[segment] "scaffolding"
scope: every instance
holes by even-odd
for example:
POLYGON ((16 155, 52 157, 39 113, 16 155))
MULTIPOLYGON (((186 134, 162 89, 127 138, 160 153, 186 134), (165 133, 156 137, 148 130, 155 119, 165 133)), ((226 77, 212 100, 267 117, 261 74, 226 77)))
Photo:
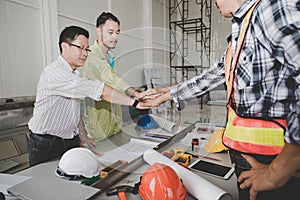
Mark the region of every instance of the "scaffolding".
POLYGON ((200 74, 206 68, 210 67, 211 29, 211 9, 212 5, 211 0, 169 0, 169 8, 170 48, 170 84, 173 85, 188 79, 191 74, 196 75, 200 74), (193 58, 192 63, 189 57, 191 50, 190 48, 191 44, 195 46, 195 51, 197 59, 193 58), (194 10, 196 18, 192 18, 191 15, 190 10, 194 10))

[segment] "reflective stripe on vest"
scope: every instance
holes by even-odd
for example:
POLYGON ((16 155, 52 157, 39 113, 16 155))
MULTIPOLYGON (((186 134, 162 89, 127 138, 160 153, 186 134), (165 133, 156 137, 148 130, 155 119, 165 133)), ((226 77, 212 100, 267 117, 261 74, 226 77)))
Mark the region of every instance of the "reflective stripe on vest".
POLYGON ((225 60, 225 77, 227 89, 229 86, 229 78, 230 70, 232 55, 232 42, 230 41, 228 46, 227 48, 225 60))
MULTIPOLYGON (((286 120, 278 120, 268 121, 260 119, 243 118, 238 116, 234 111, 228 104, 228 118, 225 131, 223 137, 223 143, 227 146, 233 149, 243 152, 256 154, 269 155, 275 155, 281 152, 284 143, 284 130, 282 127, 286 127, 286 120), (276 121, 282 125, 281 127, 273 121, 276 121)), ((225 75, 227 87, 227 98, 229 103, 231 94, 233 87, 234 73, 243 44, 250 22, 253 11, 256 6, 260 0, 258 0, 251 8, 246 15, 243 22, 239 36, 236 52, 234 56, 233 62, 231 64, 232 52, 232 48, 230 44, 227 49, 225 61, 225 75), (226 56, 230 56, 229 58, 226 56)))
POLYGON ((256 2, 250 9, 243 20, 241 28, 239 35, 238 42, 235 54, 233 60, 233 63, 231 63, 232 61, 232 59, 226 57, 228 56, 232 56, 232 45, 229 45, 228 49, 227 50, 225 61, 226 61, 225 65, 229 65, 225 67, 225 77, 227 77, 227 95, 228 103, 230 98, 233 87, 234 74, 235 70, 238 60, 240 54, 245 38, 247 31, 251 21, 251 17, 255 7, 260 1, 261 0, 257 0, 256 2))
POLYGON ((286 120, 278 119, 279 120, 270 121, 259 119, 255 119, 245 118, 239 117, 229 106, 228 115, 228 120, 224 134, 223 139, 223 143, 229 147, 237 150, 243 152, 258 154, 267 155, 275 155, 281 152, 284 143, 284 130, 282 127, 286 127, 286 120), (281 126, 277 124, 279 122, 281 126))

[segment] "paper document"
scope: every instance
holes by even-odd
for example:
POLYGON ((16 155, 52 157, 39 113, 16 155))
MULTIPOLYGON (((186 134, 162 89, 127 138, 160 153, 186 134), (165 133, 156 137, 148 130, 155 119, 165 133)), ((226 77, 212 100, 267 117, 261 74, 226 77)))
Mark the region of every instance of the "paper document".
POLYGON ((158 128, 146 130, 141 131, 141 137, 150 138, 156 139, 157 140, 161 142, 168 139, 174 135, 179 130, 179 126, 175 123, 168 120, 162 117, 157 116, 152 114, 150 114, 156 122, 158 124, 158 128))
POLYGON ((119 160, 124 160, 130 162, 142 155, 145 151, 149 149, 153 149, 155 147, 160 143, 156 142, 150 141, 144 139, 132 138, 131 137, 130 142, 129 142, 123 145, 112 150, 108 151, 103 154, 103 156, 98 157, 98 159, 101 163, 105 165, 109 165, 119 160))
POLYGON ((141 134, 140 133, 141 137, 148 138, 152 138, 157 140, 161 142, 168 139, 174 135, 174 134, 167 131, 166 130, 159 127, 159 128, 149 130, 145 131, 144 130, 141 134))

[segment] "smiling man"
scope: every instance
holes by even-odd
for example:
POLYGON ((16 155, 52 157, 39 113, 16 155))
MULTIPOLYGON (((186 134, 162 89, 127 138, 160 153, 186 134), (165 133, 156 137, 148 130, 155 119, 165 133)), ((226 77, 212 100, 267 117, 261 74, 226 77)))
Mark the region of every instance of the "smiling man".
MULTIPOLYGON (((99 37, 91 47, 91 51, 83 68, 83 75, 88 79, 93 80, 97 79, 106 83, 117 90, 130 96, 137 96, 138 91, 131 87, 120 77, 118 75, 116 71, 116 61, 112 49, 116 48, 120 33, 120 22, 114 14, 108 12, 104 12, 97 18, 96 25, 96 30, 99 37)), ((122 127, 122 111, 121 106, 102 101, 100 103, 89 98, 85 98, 85 111, 84 116, 85 126, 89 138, 96 140, 101 140, 111 136, 120 132, 122 127)))
POLYGON ((60 54, 56 61, 46 66, 41 74, 37 89, 36 99, 34 107, 33 115, 28 124, 30 130, 29 149, 29 162, 30 166, 58 158, 66 151, 71 148, 79 147, 81 139, 91 145, 91 141, 82 133, 83 129, 80 119, 80 99, 88 97, 96 101, 105 100, 113 103, 136 107, 142 109, 141 105, 138 101, 123 94, 115 90, 106 84, 97 80, 89 80, 80 77, 79 72, 77 68, 83 65, 90 51, 88 43, 89 33, 83 28, 75 26, 68 26, 60 34, 59 42, 60 54))

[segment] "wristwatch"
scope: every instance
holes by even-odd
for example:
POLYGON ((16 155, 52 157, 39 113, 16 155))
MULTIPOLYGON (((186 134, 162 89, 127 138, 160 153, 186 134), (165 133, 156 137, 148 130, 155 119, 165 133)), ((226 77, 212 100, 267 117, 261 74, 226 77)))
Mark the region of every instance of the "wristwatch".
POLYGON ((136 108, 137 104, 138 105, 139 102, 136 98, 134 102, 132 105, 132 107, 136 108))

